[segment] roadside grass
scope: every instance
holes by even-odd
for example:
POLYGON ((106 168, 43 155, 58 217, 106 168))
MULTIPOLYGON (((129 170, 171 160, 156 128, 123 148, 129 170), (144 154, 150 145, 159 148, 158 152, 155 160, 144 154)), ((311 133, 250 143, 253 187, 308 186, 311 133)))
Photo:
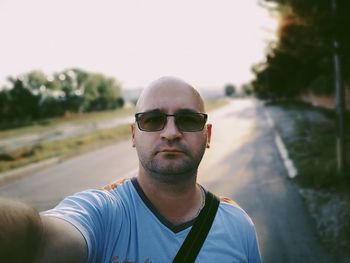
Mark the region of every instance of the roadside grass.
POLYGON ((205 108, 207 112, 209 112, 218 108, 222 107, 226 105, 230 102, 230 99, 226 97, 224 97, 222 98, 210 100, 205 101, 205 108))
MULTIPOLYGON (((317 189, 330 189, 338 191, 346 191, 350 190, 349 179, 350 170, 342 177, 337 175, 336 138, 337 133, 336 126, 336 117, 334 113, 328 110, 317 108, 301 103, 284 103, 282 104, 272 103, 267 105, 269 112, 273 114, 273 108, 278 107, 282 108, 285 116, 279 116, 275 125, 287 147, 290 157, 294 162, 300 172, 300 176, 296 176, 295 180, 301 187, 309 187, 317 189)), ((347 153, 345 163, 350 164, 350 133, 345 133, 346 137, 345 148, 347 153)), ((345 122, 349 123, 350 117, 348 112, 345 122)))
POLYGON ((56 126, 64 124, 81 124, 88 123, 105 120, 113 119, 130 115, 136 110, 132 105, 131 107, 125 107, 121 109, 114 110, 108 111, 95 112, 85 113, 77 114, 79 113, 67 113, 64 117, 51 118, 35 121, 17 128, 11 129, 0 130, 0 139, 14 137, 34 133, 40 133, 52 130, 56 126))
POLYGON ((114 128, 107 129, 84 135, 53 142, 39 144, 29 147, 22 147, 10 153, 6 153, 0 154, 0 172, 2 172, 26 165, 32 163, 55 157, 67 158, 113 143, 117 142, 130 136, 130 127, 129 123, 124 125, 121 125, 114 128))
MULTIPOLYGON (((63 159, 73 156, 114 143, 127 138, 130 136, 130 124, 125 124, 113 128, 96 131, 92 133, 87 134, 52 142, 44 142, 31 146, 25 146, 9 152, 0 152, 0 172, 3 172, 24 166, 33 163, 56 157, 63 159)), ((70 115, 69 117, 53 119, 49 120, 44 127, 37 124, 32 126, 18 129, 0 132, 0 137, 12 137, 29 134, 36 132, 48 131, 55 128, 56 125, 70 123, 80 123, 82 124, 96 121, 112 119, 119 117, 131 115, 135 111, 134 107, 126 109, 114 111, 70 115)), ((211 111, 220 107, 224 106, 229 103, 228 99, 224 98, 206 101, 205 104, 207 111, 211 111)))
MULTIPOLYGON (((350 133, 345 131, 345 142, 344 146, 347 153, 345 163, 347 165, 345 174, 341 177, 337 173, 336 140, 337 131, 336 122, 336 116, 334 111, 316 108, 306 104, 293 102, 285 103, 270 103, 266 104, 269 113, 275 121, 275 126, 286 145, 290 157, 293 161, 298 171, 298 176, 293 179, 301 188, 300 191, 309 210, 315 221, 322 240, 327 244, 333 253, 341 263, 341 258, 346 258, 350 257, 350 251, 344 249, 350 245, 350 221, 347 220, 350 216, 350 133), (279 108, 284 110, 282 111, 275 110, 279 108)), ((347 111, 344 123, 350 123, 350 113, 347 111)))

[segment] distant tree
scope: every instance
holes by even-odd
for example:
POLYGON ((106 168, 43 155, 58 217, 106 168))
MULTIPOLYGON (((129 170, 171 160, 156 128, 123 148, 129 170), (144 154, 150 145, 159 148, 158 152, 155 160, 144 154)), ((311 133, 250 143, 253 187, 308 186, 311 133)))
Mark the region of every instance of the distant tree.
POLYGON ((121 86, 115 79, 106 77, 101 74, 91 74, 87 79, 84 86, 84 95, 83 93, 84 101, 84 106, 87 111, 99 111, 108 109, 112 109, 116 108, 120 106, 121 90, 121 86))
POLYGON ((115 104, 114 108, 122 108, 124 106, 125 102, 124 98, 120 96, 121 97, 119 97, 115 100, 115 104))
POLYGON ((244 94, 248 96, 253 95, 253 85, 250 83, 246 84, 245 83, 242 87, 242 89, 244 93, 244 94))
POLYGON ((40 104, 40 116, 41 118, 52 117, 63 116, 66 111, 65 107, 64 109, 65 104, 64 100, 61 98, 57 98, 52 96, 48 96, 43 98, 40 104))
MULTIPOLYGON (((55 99, 61 101, 62 107, 64 110, 64 112, 80 112, 81 105, 83 100, 82 97, 82 88, 78 84, 77 78, 77 73, 73 70, 68 69, 54 74, 53 77, 52 83, 60 83, 58 85, 60 93, 56 92, 55 99)), ((52 101, 52 97, 50 100, 52 101)))
POLYGON ((0 89, 0 127, 8 127, 19 124, 20 125, 26 122, 37 119, 56 116, 61 116, 68 112, 76 112, 99 111, 118 108, 124 106, 124 100, 122 96, 121 84, 116 79, 99 74, 89 73, 79 69, 67 69, 47 77, 42 71, 34 71, 15 77, 8 77, 9 86, 0 89))
POLYGON ((11 97, 9 91, 5 88, 7 87, 3 87, 0 92, 0 123, 2 123, 8 121, 10 118, 13 104, 12 106, 12 104, 11 97))
POLYGON ((30 90, 24 86, 23 80, 17 78, 17 79, 10 78, 9 80, 13 83, 13 88, 9 92, 11 104, 11 112, 10 116, 13 121, 20 121, 25 122, 30 121, 34 119, 38 116, 38 107, 39 97, 33 94, 30 90))
POLYGON ((230 84, 226 84, 228 85, 225 85, 225 96, 232 96, 236 93, 236 89, 234 85, 230 84))
POLYGON ((47 81, 48 83, 47 77, 43 72, 39 71, 32 71, 22 76, 23 84, 27 89, 31 91, 33 95, 37 95, 39 96, 43 93, 44 93, 47 87, 47 81))

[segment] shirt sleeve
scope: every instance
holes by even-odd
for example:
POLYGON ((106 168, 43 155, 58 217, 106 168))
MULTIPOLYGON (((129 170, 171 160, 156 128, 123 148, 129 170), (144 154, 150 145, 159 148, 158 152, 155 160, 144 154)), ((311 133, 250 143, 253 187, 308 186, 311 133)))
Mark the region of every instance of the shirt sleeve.
POLYGON ((78 229, 82 234, 86 241, 88 250, 88 262, 97 262, 104 244, 104 234, 106 231, 106 225, 108 218, 112 218, 107 214, 115 209, 109 209, 115 201, 112 195, 108 191, 92 190, 87 190, 89 191, 80 192, 71 196, 67 197, 54 208, 50 210, 40 213, 44 216, 50 216, 62 219, 70 223, 78 229))

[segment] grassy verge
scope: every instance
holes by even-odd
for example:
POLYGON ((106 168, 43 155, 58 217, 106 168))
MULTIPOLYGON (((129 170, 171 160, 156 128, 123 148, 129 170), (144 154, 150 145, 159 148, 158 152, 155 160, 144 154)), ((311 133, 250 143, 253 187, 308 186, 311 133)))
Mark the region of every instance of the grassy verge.
POLYGON ((226 98, 220 98, 222 99, 218 99, 205 101, 205 108, 207 112, 209 112, 218 108, 222 107, 226 105, 230 102, 230 99, 226 98))
MULTIPOLYGON (((346 249, 350 244, 350 222, 348 219, 350 216, 350 166, 350 132, 345 133, 346 139, 344 144, 347 154, 345 162, 348 165, 346 173, 342 176, 337 176, 336 137, 337 132, 336 123, 336 116, 334 111, 326 110, 299 103, 277 104, 267 104, 267 109, 274 121, 276 128, 280 134, 298 171, 298 175, 294 180, 300 187, 300 192, 309 210, 315 221, 321 238, 327 244, 329 248, 338 258, 338 262, 342 262, 343 258, 350 258, 350 252, 346 249)), ((350 123, 350 114, 347 112, 345 123, 350 123)))
POLYGON ((15 168, 54 157, 59 157, 66 158, 94 149, 125 139, 130 135, 130 125, 126 124, 114 128, 98 131, 90 134, 66 139, 58 141, 39 144, 29 147, 23 147, 11 153, 2 154, 2 161, 0 158, 0 172, 2 172, 15 168))
MULTIPOLYGON (((304 104, 296 103, 288 104, 275 104, 268 107, 270 112, 277 120, 275 123, 277 129, 281 135, 288 149, 290 157, 295 163, 301 174, 295 179, 300 186, 318 189, 332 189, 336 191, 342 191, 346 192, 350 189, 348 172, 347 176, 337 176, 336 141, 337 130, 336 129, 336 117, 334 113, 330 111, 312 107, 304 104), (277 107, 283 109, 283 114, 274 112, 277 107), (280 114, 280 116, 275 115, 280 114)), ((350 153, 350 133, 346 133, 346 140, 345 147, 347 152, 350 153)), ((345 163, 350 164, 350 154, 347 154, 345 163)), ((348 116, 346 121, 350 122, 350 116, 348 116)))
POLYGON ((105 120, 113 119, 130 115, 135 111, 134 107, 130 107, 128 108, 118 109, 116 110, 99 112, 95 112, 80 114, 68 114, 63 117, 46 119, 44 120, 34 121, 31 123, 22 127, 13 129, 5 130, 0 131, 0 139, 12 137, 20 136, 33 133, 40 133, 52 130, 58 125, 67 124, 81 124, 88 123, 105 120))
MULTIPOLYGON (((130 134, 130 125, 126 124, 114 128, 97 131, 86 135, 69 138, 53 142, 40 143, 36 145, 22 147, 11 152, 0 153, 0 172, 3 172, 54 157, 66 158, 98 148, 127 138, 130 134)), ((74 115, 64 118, 51 120, 43 127, 36 125, 29 127, 2 132, 2 137, 12 137, 29 134, 35 132, 49 131, 59 124, 73 123, 85 123, 98 121, 130 115, 134 112, 134 108, 115 111, 91 113, 80 115, 74 115)), ((228 104, 229 100, 225 99, 218 99, 205 102, 207 111, 210 111, 228 104)))

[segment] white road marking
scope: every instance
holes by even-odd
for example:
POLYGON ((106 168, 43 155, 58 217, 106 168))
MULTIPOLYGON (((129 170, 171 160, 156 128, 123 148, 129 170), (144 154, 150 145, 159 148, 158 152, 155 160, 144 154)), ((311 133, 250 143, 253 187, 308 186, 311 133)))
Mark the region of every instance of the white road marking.
POLYGON ((268 123, 272 129, 273 128, 275 131, 275 142, 280 155, 283 161, 285 167, 290 178, 293 178, 297 176, 298 172, 293 162, 289 157, 288 151, 279 134, 276 130, 275 127, 273 120, 268 112, 265 109, 264 113, 268 123))

